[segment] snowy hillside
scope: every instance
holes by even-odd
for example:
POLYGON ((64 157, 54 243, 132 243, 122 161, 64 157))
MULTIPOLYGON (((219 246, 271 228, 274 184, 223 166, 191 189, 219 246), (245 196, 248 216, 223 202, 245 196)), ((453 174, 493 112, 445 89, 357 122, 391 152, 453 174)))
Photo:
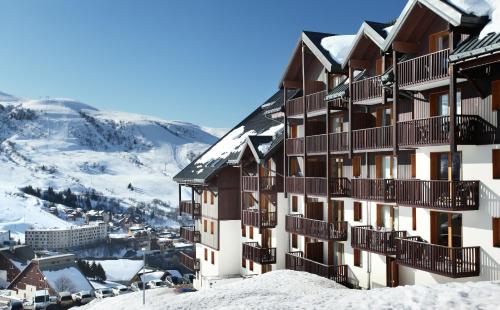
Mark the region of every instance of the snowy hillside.
POLYGON ((366 290, 350 290, 329 280, 312 274, 287 270, 269 272, 268 273, 248 279, 197 292, 176 295, 174 289, 158 289, 146 291, 146 307, 142 306, 141 292, 132 293, 102 300, 97 300, 88 305, 77 309, 88 310, 102 310, 106 309, 123 310, 146 308, 151 309, 305 309, 484 309, 498 309, 498 296, 500 296, 500 282, 453 283, 440 285, 422 285, 366 290))
POLYGON ((45 190, 50 186, 56 190, 63 190, 70 188, 73 193, 83 193, 93 188, 101 196, 117 199, 124 206, 133 206, 140 202, 147 204, 153 201, 164 208, 177 207, 177 186, 172 180, 172 176, 218 139, 213 133, 220 134, 220 129, 204 128, 188 123, 176 121, 166 121, 158 118, 126 113, 101 111, 89 105, 70 99, 52 99, 30 100, 22 99, 0 92, 0 229, 11 229, 16 233, 21 233, 31 224, 44 227, 65 225, 65 222, 47 214, 39 217, 34 211, 39 201, 34 198, 24 198, 18 194, 20 188, 28 185, 45 190))

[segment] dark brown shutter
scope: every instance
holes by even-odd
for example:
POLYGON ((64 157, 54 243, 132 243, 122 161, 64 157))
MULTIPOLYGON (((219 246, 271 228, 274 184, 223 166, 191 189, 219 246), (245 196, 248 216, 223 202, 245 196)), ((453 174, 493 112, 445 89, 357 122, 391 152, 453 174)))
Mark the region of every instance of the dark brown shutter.
POLYGON ((492 109, 495 110, 500 110, 500 80, 496 80, 491 82, 492 96, 491 95, 492 105, 492 109))

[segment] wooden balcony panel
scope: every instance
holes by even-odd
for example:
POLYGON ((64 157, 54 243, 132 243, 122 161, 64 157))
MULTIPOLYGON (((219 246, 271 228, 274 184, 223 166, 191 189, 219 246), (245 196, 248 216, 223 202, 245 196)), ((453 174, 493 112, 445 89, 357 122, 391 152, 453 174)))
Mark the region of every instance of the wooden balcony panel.
POLYGON ((308 113, 321 112, 326 112, 327 103, 325 100, 325 98, 327 94, 326 90, 318 92, 306 96, 306 100, 307 110, 308 113))
POLYGON ((397 263, 401 265, 445 276, 453 278, 471 277, 480 275, 480 247, 448 247, 426 243, 419 238, 405 239, 396 239, 396 255, 397 263))
POLYGON ((286 231, 292 233, 328 241, 347 241, 347 222, 343 221, 330 223, 323 221, 305 218, 300 214, 295 215, 286 215, 285 227, 286 231))
POLYGON ((348 101, 345 99, 341 98, 337 98, 328 101, 328 105, 329 109, 336 111, 343 111, 348 109, 348 101))
POLYGON ((258 183, 259 181, 257 176, 243 176, 241 177, 242 183, 242 191, 249 192, 257 192, 258 190, 258 183))
POLYGON ((297 98, 288 100, 287 104, 286 105, 286 115, 289 117, 298 116, 303 114, 304 113, 303 104, 303 99, 304 98, 301 97, 297 98))
POLYGON ((401 89, 406 89, 416 85, 428 83, 446 79, 449 77, 448 68, 448 63, 449 49, 443 50, 421 56, 398 63, 398 82, 401 89))
POLYGON ((285 189, 287 193, 298 194, 303 195, 304 193, 304 178, 302 177, 286 177, 285 182, 285 189))
POLYGON ((329 134, 330 143, 330 152, 337 153, 341 153, 350 151, 349 150, 348 132, 341 132, 339 133, 333 133, 329 134))
POLYGON ((191 243, 197 243, 201 242, 201 235, 199 231, 196 231, 194 226, 182 226, 180 229, 180 237, 185 240, 191 243))
POLYGON ((308 195, 326 197, 327 195, 327 189, 328 185, 327 178, 317 177, 306 177, 306 192, 308 195))
POLYGON ((439 209, 449 211, 454 211, 477 210, 479 207, 479 181, 464 181, 414 180, 396 180, 395 186, 396 190, 396 201, 399 205, 423 208, 439 209))
POLYGON ((190 270, 195 271, 199 271, 200 269, 200 260, 190 256, 184 252, 180 252, 180 254, 181 264, 190 270))
POLYGON ((277 212, 270 212, 265 210, 249 209, 243 209, 242 212, 242 223, 245 225, 252 226, 258 228, 272 228, 276 227, 277 223, 277 212))
POLYGON ((303 252, 299 251, 295 252, 286 253, 285 268, 291 270, 308 272, 323 277, 333 280, 338 283, 346 285, 348 284, 348 269, 347 265, 327 265, 305 258, 303 252))
POLYGON ((281 176, 263 176, 261 177, 260 178, 260 189, 261 191, 274 192, 282 192, 283 190, 283 177, 281 176))
POLYGON ((354 248, 384 255, 395 255, 397 250, 396 247, 396 239, 399 238, 406 237, 406 231, 390 231, 374 230, 373 227, 368 225, 369 226, 359 226, 351 227, 351 246, 354 248))
POLYGON ((330 196, 333 197, 351 197, 351 183, 349 179, 347 178, 331 178, 330 183, 330 196))
POLYGON ((285 144, 286 142, 286 152, 288 156, 299 156, 304 154, 304 138, 287 138, 285 144))
POLYGON ((312 155, 317 154, 323 154, 327 153, 327 139, 328 135, 324 134, 320 135, 306 136, 306 151, 307 153, 312 155))
POLYGON ((247 242, 243 243, 242 252, 242 257, 246 259, 250 260, 262 265, 267 264, 276 264, 276 248, 263 248, 256 242, 247 242))
POLYGON ((384 127, 379 127, 356 130, 352 131, 353 139, 353 150, 357 151, 368 150, 376 150, 393 149, 393 126, 382 126, 384 127))
POLYGON ((387 202, 395 202, 395 179, 352 179, 351 182, 352 189, 351 196, 357 199, 374 201, 387 202))
POLYGON ((181 201, 179 207, 179 211, 180 215, 188 215, 194 218, 201 216, 201 204, 196 202, 194 204, 191 200, 187 200, 185 201, 181 201))
POLYGON ((382 84, 380 76, 376 76, 353 82, 352 87, 353 92, 352 96, 353 100, 353 103, 364 104, 377 103, 382 97, 382 84))

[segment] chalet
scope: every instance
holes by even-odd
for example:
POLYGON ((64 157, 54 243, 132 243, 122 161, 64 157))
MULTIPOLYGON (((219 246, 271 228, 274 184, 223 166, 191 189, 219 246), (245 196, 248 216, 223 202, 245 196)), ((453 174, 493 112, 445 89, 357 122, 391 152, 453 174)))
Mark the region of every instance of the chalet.
POLYGON ((0 270, 6 271, 6 279, 2 279, 4 283, 9 284, 27 267, 32 259, 35 258, 35 254, 33 250, 30 246, 22 245, 15 245, 7 247, 0 248, 0 270))
POLYGON ((36 291, 47 290, 51 296, 55 296, 60 292, 66 292, 75 293, 81 291, 93 291, 91 284, 78 268, 75 261, 76 257, 72 254, 65 254, 48 257, 33 259, 30 263, 12 282, 9 286, 9 289, 16 291, 19 298, 27 298, 36 291))
MULTIPOLYGON (((500 33, 481 33, 490 20, 487 16, 457 0, 409 0, 400 15, 392 22, 363 21, 356 35, 341 35, 303 31, 279 83, 279 91, 258 110, 247 118, 175 177, 180 185, 191 189, 191 200, 180 200, 180 212, 191 216, 195 221, 194 226, 181 228, 181 236, 196 244, 196 257, 186 257, 182 260, 198 271, 195 287, 207 286, 208 280, 236 274, 246 276, 283 268, 314 273, 351 287, 365 288, 458 281, 498 280, 500 271, 500 139, 498 110, 500 106, 500 33), (247 123, 261 114, 266 120, 256 129, 247 123), (242 258, 239 271, 234 267, 236 258, 242 258), (276 121, 283 124, 279 131, 273 131, 276 121)), ((189 195, 179 187, 179 197, 189 195)))

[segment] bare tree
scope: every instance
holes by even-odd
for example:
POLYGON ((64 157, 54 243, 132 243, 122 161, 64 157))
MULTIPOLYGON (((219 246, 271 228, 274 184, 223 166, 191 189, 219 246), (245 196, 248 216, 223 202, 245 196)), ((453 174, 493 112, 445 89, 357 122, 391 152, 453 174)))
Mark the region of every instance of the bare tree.
POLYGON ((68 292, 73 292, 77 289, 72 281, 72 280, 67 277, 63 275, 64 276, 59 277, 55 282, 55 289, 59 292, 67 291, 68 292))

